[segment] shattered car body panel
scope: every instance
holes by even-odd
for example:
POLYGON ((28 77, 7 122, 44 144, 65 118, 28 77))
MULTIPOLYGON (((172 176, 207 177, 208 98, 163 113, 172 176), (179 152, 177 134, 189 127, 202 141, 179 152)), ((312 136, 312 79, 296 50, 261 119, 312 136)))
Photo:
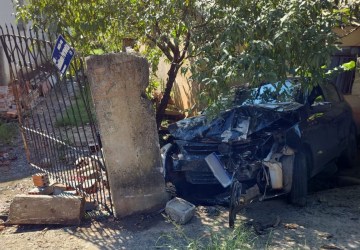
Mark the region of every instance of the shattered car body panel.
POLYGON ((296 148, 300 141, 301 135, 297 124, 300 119, 298 113, 278 111, 262 107, 250 106, 240 106, 226 112, 212 122, 207 125, 205 116, 200 117, 190 118, 189 123, 179 122, 174 126, 169 128, 170 132, 175 138, 179 138, 174 141, 180 153, 172 157, 173 171, 183 171, 188 182, 194 184, 215 184, 219 182, 210 174, 200 180, 201 172, 211 172, 204 159, 208 155, 215 152, 223 162, 226 170, 234 176, 232 177, 243 182, 256 180, 258 171, 263 167, 262 161, 268 157, 271 160, 269 155, 275 142, 279 145, 285 143, 292 148, 296 148))
POLYGON ((185 119, 169 126, 169 130, 174 139, 173 144, 168 144, 166 154, 163 154, 166 181, 172 182, 180 189, 183 182, 197 185, 208 184, 220 184, 205 159, 208 155, 215 153, 223 169, 232 179, 233 184, 227 191, 232 197, 236 196, 235 204, 245 203, 256 197, 263 199, 291 192, 293 179, 294 159, 298 152, 306 152, 306 172, 309 178, 320 172, 328 162, 335 160, 346 148, 350 129, 353 123, 351 110, 333 85, 329 84, 315 87, 310 93, 303 93, 299 85, 286 80, 285 84, 268 84, 256 89, 250 90, 238 98, 237 103, 233 108, 222 113, 215 119, 209 122, 204 115, 185 119))

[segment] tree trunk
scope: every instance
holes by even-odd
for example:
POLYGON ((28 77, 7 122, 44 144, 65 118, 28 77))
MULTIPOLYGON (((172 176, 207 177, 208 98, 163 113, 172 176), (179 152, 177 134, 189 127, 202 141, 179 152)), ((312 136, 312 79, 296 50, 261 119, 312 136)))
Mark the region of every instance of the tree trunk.
POLYGON ((156 115, 157 128, 159 129, 164 116, 167 105, 170 98, 171 91, 177 75, 178 71, 180 67, 179 64, 173 63, 172 63, 170 68, 168 72, 168 77, 167 81, 166 86, 163 97, 157 110, 156 115))

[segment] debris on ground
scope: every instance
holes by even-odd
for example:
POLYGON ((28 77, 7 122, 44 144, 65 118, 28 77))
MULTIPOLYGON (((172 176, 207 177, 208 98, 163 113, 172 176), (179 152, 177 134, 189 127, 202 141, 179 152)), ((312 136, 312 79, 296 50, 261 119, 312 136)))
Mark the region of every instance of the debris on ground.
POLYGON ((266 223, 262 223, 255 221, 251 221, 247 223, 248 226, 252 226, 253 227, 256 234, 259 235, 263 235, 268 233, 269 231, 269 229, 273 229, 278 227, 280 224, 281 220, 279 216, 278 216, 270 222, 266 223))
POLYGON ((342 250, 342 248, 335 246, 337 245, 332 244, 326 245, 328 244, 321 246, 320 249, 335 250, 342 250))
POLYGON ((210 217, 215 217, 220 215, 221 210, 216 206, 198 206, 197 208, 197 212, 198 211, 205 214, 210 217))
POLYGON ((39 173, 32 175, 32 179, 34 187, 29 190, 27 194, 22 194, 15 196, 11 204, 10 203, 9 217, 5 224, 52 224, 75 225, 79 225, 84 215, 84 210, 85 198, 81 196, 72 188, 64 184, 54 183, 50 184, 50 180, 48 174, 44 173, 39 173))
POLYGON ((176 197, 166 203, 165 211, 174 222, 180 224, 185 224, 191 220, 195 213, 195 205, 183 199, 176 197))
POLYGON ((285 223, 284 226, 286 229, 298 229, 299 227, 299 225, 294 223, 285 223))
POLYGON ((3 152, 0 151, 0 167, 3 166, 8 166, 12 163, 11 162, 16 160, 17 158, 17 156, 13 153, 11 149, 7 150, 9 151, 3 152))

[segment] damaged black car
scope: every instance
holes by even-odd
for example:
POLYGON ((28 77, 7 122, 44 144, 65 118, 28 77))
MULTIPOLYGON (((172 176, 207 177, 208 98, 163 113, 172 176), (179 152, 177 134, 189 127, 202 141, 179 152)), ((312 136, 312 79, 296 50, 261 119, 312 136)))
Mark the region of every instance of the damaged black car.
POLYGON ((311 90, 303 89, 297 80, 288 80, 282 83, 266 84, 258 88, 243 90, 236 94, 233 108, 222 113, 216 118, 208 123, 206 115, 202 115, 182 120, 169 126, 169 131, 174 141, 161 148, 165 179, 175 187, 177 195, 181 196, 187 192, 194 192, 198 186, 217 187, 222 198, 227 200, 230 206, 229 224, 233 226, 237 210, 241 206, 255 199, 262 200, 281 195, 287 195, 290 202, 297 205, 304 206, 306 202, 308 180, 323 170, 330 162, 341 161, 340 167, 352 167, 355 163, 357 144, 356 139, 357 133, 351 109, 337 89, 332 83, 326 83, 315 86, 311 90))

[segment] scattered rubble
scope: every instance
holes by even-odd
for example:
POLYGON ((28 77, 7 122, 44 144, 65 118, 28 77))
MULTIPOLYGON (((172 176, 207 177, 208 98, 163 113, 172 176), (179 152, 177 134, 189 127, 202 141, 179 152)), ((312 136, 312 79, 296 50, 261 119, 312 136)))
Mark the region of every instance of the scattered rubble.
POLYGON ((14 154, 9 150, 8 152, 1 152, 0 150, 0 167, 3 166, 8 166, 12 163, 11 162, 17 159, 17 156, 14 154))
POLYGON ((51 186, 46 186, 48 187, 36 187, 28 191, 28 194, 37 195, 49 195, 53 194, 54 190, 55 189, 51 186))
POLYGON ((342 250, 342 248, 335 246, 337 245, 331 244, 328 244, 321 246, 320 249, 325 249, 338 250, 342 250))
POLYGON ((5 224, 53 224, 76 225, 80 224, 84 211, 85 198, 78 195, 77 191, 67 185, 56 183, 50 184, 49 176, 45 173, 39 173, 32 176, 33 183, 35 187, 29 190, 27 194, 16 195, 10 207, 9 217, 5 224))
POLYGON ((284 227, 287 229, 298 229, 299 227, 299 225, 294 223, 288 223, 284 224, 284 227))
POLYGON ((12 119, 16 119, 17 117, 17 108, 15 102, 15 100, 12 87, 10 86, 0 86, 0 117, 7 119, 5 120, 12 119))

